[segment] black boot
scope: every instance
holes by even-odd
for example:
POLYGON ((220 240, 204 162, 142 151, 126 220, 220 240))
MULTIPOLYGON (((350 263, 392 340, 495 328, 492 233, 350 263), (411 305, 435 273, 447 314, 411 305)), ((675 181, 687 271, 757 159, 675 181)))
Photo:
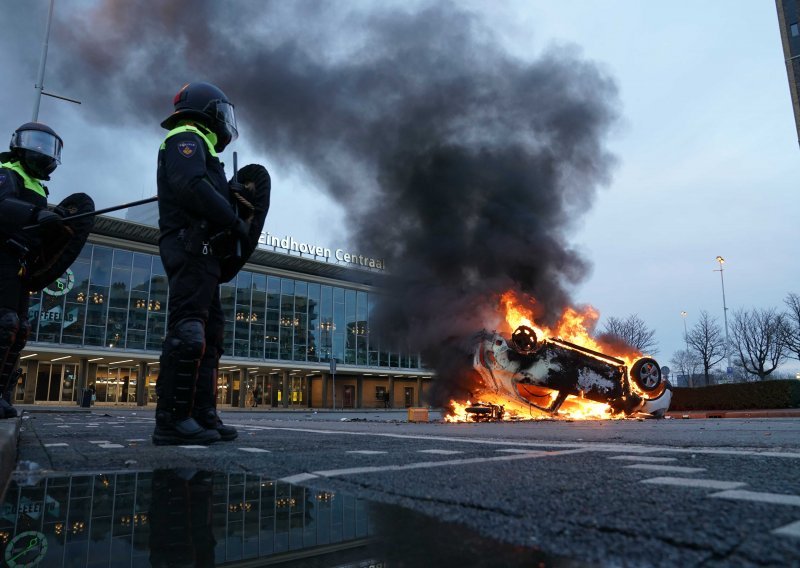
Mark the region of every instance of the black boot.
POLYGON ((220 349, 213 346, 208 346, 199 366, 195 397, 193 416, 200 425, 206 428, 215 430, 220 434, 222 442, 237 439, 238 433, 234 427, 223 424, 216 411, 217 382, 218 374, 217 368, 220 356, 220 349))
POLYGON ((165 341, 160 363, 160 370, 156 386, 157 395, 156 424, 152 438, 154 445, 208 444, 218 441, 222 438, 216 429, 206 429, 192 417, 193 404, 199 364, 205 348, 203 322, 199 320, 182 320, 170 331, 165 341))
POLYGON ((221 437, 217 430, 204 428, 193 417, 180 418, 169 412, 156 410, 156 425, 151 439, 155 445, 176 445, 193 444, 206 445, 215 442, 220 441, 221 437))

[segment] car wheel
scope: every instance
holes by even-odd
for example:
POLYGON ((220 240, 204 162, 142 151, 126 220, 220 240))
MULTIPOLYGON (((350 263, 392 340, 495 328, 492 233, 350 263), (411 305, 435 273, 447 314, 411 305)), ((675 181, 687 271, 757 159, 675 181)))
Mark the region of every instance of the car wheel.
POLYGON ((630 373, 631 379, 637 388, 644 394, 646 398, 656 398, 662 394, 666 388, 667 382, 663 379, 659 365, 653 358, 643 358, 636 361, 631 368, 630 373))
POLYGON ((527 326, 520 326, 512 333, 512 343, 516 350, 522 354, 530 354, 537 348, 537 338, 533 329, 527 326))

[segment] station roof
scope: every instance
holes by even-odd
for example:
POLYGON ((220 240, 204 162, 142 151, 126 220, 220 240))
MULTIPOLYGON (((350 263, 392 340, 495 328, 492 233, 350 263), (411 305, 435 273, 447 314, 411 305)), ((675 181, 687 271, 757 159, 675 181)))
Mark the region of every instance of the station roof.
MULTIPOLYGON (((387 274, 374 270, 358 268, 334 262, 323 262, 306 256, 285 254, 257 248, 250 257, 248 264, 280 269, 297 273, 327 278, 369 286, 382 287, 387 274)), ((96 216, 92 234, 158 247, 159 229, 152 226, 108 216, 96 216)))

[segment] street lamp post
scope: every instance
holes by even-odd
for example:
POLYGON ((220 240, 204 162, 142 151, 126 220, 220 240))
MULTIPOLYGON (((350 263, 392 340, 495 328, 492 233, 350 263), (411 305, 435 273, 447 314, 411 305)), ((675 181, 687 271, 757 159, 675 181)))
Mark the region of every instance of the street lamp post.
POLYGON ((723 310, 726 342, 725 343, 725 352, 727 363, 726 375, 731 376, 732 372, 732 368, 730 354, 730 347, 728 327, 727 316, 727 310, 725 292, 723 271, 724 273, 723 264, 725 263, 725 259, 718 255, 715 260, 719 263, 719 269, 713 271, 718 271, 720 274, 723 304, 723 310))
POLYGON ((690 387, 693 386, 693 382, 690 373, 688 361, 690 355, 689 350, 688 337, 688 333, 686 321, 686 317, 688 316, 688 312, 684 310, 680 312, 680 314, 683 320, 684 330, 684 335, 686 351, 685 357, 684 359, 687 363, 686 367, 684 370, 687 376, 687 383, 690 387))

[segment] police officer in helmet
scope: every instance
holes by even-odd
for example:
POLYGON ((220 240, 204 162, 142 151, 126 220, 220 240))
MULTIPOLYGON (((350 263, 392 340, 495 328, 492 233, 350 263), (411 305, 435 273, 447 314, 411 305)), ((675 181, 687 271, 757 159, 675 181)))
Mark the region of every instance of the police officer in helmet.
POLYGON ((20 374, 17 367, 21 351, 25 347, 30 330, 28 315, 29 290, 25 283, 27 264, 34 250, 48 240, 69 238, 71 232, 63 223, 60 215, 47 209, 48 190, 43 184, 60 164, 63 141, 49 126, 36 122, 30 122, 22 125, 12 134, 9 152, 0 153, 0 217, 3 221, 0 230, 0 418, 9 418, 18 416, 11 399, 20 374), (27 225, 37 228, 24 230, 27 225))
POLYGON ((157 176, 160 238, 160 253, 169 281, 169 306, 167 335, 164 342, 156 388, 157 394, 156 423, 152 441, 158 445, 193 443, 204 444, 237 438, 237 429, 222 423, 216 411, 217 368, 223 349, 224 318, 220 303, 219 286, 224 259, 235 253, 236 243, 249 238, 249 226, 234 206, 234 193, 241 190, 240 184, 228 181, 218 154, 238 136, 233 106, 221 90, 210 83, 194 82, 184 86, 174 98, 174 112, 160 125, 169 131, 159 151, 157 176))

